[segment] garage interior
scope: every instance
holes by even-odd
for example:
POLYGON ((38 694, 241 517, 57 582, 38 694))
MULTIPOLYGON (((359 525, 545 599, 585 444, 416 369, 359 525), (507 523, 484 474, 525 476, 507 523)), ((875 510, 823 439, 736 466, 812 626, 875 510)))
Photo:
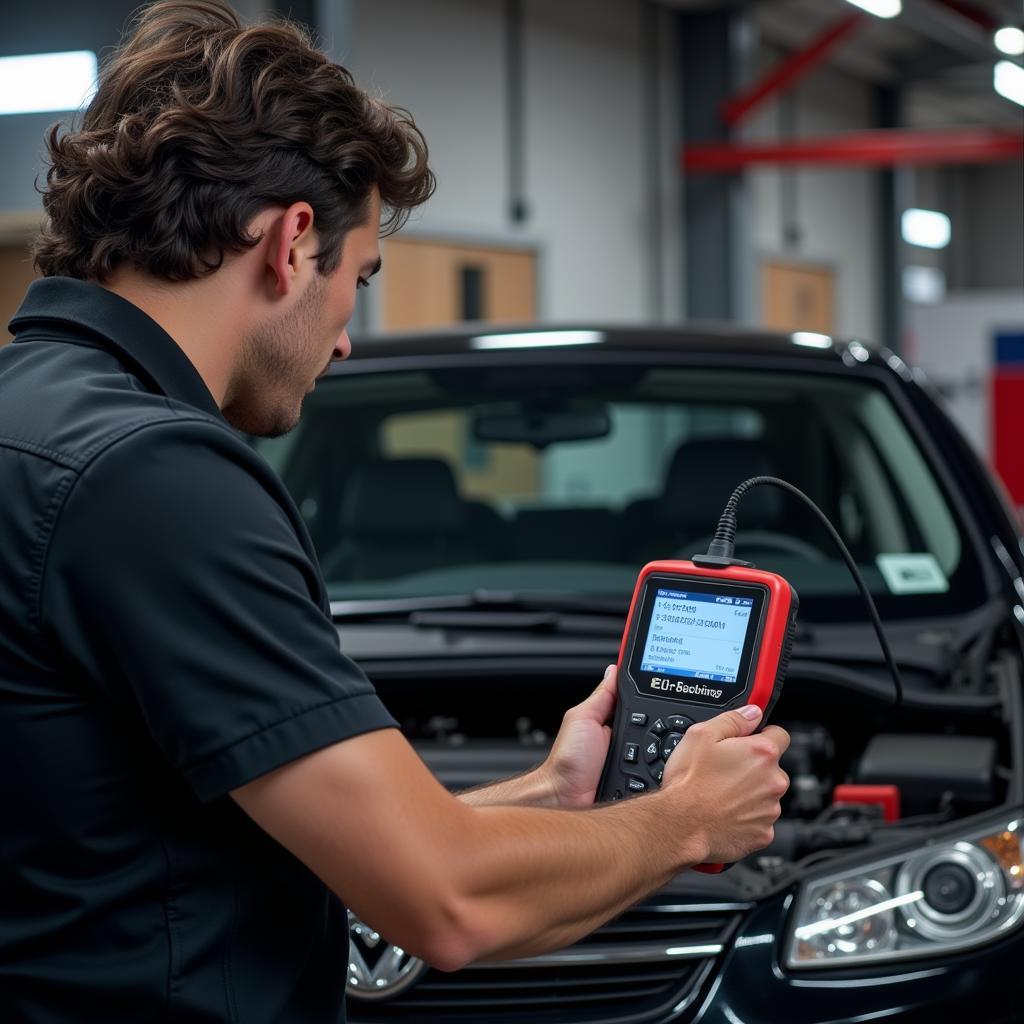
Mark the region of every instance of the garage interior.
MULTIPOLYGON (((709 549, 731 488, 750 477, 783 477, 812 495, 853 553, 843 562, 813 510, 765 486, 744 500, 735 539, 805 595, 779 662, 793 679, 776 710, 794 739, 785 764, 793 785, 774 844, 755 862, 674 883, 566 950, 436 971, 352 915, 349 1020, 746 1024, 939 1019, 977 1003, 978 1024, 1024 1022, 1024 858, 1024 90, 1024 11, 1019 0, 229 0, 242 19, 297 20, 361 87, 410 112, 427 140, 438 189, 397 235, 381 239, 382 271, 359 295, 351 327, 355 356, 307 398, 301 424, 287 436, 251 441, 288 488, 318 554, 343 650, 366 670, 430 769, 453 791, 528 770, 549 751, 565 706, 592 690, 594 674, 628 650, 622 624, 641 565, 709 549), (867 593, 874 595, 900 671, 872 631, 867 593), (556 565, 577 588, 551 583, 556 565)), ((46 0, 42 6, 8 5, 0 17, 0 313, 6 326, 37 273, 28 248, 43 215, 43 135, 56 120, 72 121, 91 94, 88 72, 59 100, 20 87, 29 58, 87 53, 101 67, 137 8, 136 0, 46 0)), ((655 788, 691 720, 656 717, 645 704, 617 757, 639 792, 655 788)))
MULTIPOLYGON (((273 4, 241 0, 234 7, 250 19, 273 12, 303 21, 363 85, 410 109, 427 135, 439 185, 433 200, 387 248, 385 271, 356 314, 363 332, 427 328, 465 321, 565 323, 574 321, 648 323, 712 320, 860 338, 890 347, 927 372, 950 400, 961 424, 985 455, 1000 460, 990 420, 1018 426, 989 408, 993 325, 1020 325, 1024 263, 1020 103, 997 92, 995 79, 1021 65, 1015 49, 1021 14, 1014 0, 907 0, 897 17, 880 17, 844 0, 758 0, 754 2, 603 0, 483 0, 310 0, 273 4), (920 209, 941 215, 916 222, 906 212, 920 209)), ((39 217, 40 141, 55 112, 0 114, 0 138, 7 161, 0 185, 1 309, 11 314, 33 273, 23 247, 39 217)), ((6 10, 2 57, 87 50, 101 55, 114 44, 136 4, 103 0, 85 5, 52 0, 45 20, 27 7, 6 10)), ((1024 503, 1022 471, 1001 465, 1018 502, 1024 503)))

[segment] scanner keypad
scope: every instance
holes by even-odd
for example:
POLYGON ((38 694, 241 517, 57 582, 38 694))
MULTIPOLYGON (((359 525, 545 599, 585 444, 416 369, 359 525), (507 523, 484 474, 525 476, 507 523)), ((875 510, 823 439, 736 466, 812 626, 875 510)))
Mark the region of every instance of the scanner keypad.
MULTIPOLYGON (((644 734, 639 727, 647 723, 647 715, 634 713, 629 718, 630 736, 623 748, 623 761, 631 766, 643 764, 650 779, 656 786, 663 781, 665 763, 694 721, 686 716, 674 715, 655 718, 644 734)), ((643 780, 630 776, 626 788, 636 793, 642 791, 637 784, 643 780)))

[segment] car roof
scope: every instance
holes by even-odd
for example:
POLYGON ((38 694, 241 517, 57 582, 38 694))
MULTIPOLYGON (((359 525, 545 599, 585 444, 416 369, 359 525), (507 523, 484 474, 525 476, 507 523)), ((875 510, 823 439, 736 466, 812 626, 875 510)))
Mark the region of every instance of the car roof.
POLYGON ((800 356, 851 365, 851 352, 855 363, 872 362, 892 366, 892 353, 856 338, 840 338, 812 332, 784 332, 763 330, 743 325, 715 323, 691 323, 668 326, 652 326, 627 324, 603 325, 593 323, 494 325, 477 322, 433 330, 396 332, 353 337, 351 360, 409 356, 450 355, 475 352, 487 347, 507 351, 537 348, 557 349, 587 342, 587 349, 609 351, 668 350, 682 352, 719 354, 723 353, 800 356))

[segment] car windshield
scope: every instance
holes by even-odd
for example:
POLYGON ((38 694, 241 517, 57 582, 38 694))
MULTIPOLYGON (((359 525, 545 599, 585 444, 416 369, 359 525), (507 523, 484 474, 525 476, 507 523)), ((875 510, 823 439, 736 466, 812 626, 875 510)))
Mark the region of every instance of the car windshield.
MULTIPOLYGON (((368 371, 354 363, 323 381, 307 401, 298 427, 285 437, 254 442, 289 487, 313 538, 332 600, 407 598, 481 593, 600 596, 627 600, 640 566, 652 559, 685 558, 706 548, 725 502, 736 483, 758 474, 781 476, 806 492, 837 526, 887 615, 943 614, 971 607, 981 601, 982 585, 957 516, 886 389, 877 380, 822 373, 763 372, 652 365, 487 365, 368 371)), ((757 488, 740 505, 736 555, 784 575, 797 587, 810 618, 864 617, 852 578, 825 531, 805 507, 777 489, 757 488)))

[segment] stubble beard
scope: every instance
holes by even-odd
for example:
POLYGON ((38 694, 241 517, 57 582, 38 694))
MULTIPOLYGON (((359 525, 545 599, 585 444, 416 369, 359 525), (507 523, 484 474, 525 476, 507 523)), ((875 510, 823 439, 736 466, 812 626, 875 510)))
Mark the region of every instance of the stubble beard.
POLYGON ((318 332, 321 328, 327 281, 318 273, 293 309, 278 320, 262 324, 249 333, 243 343, 238 367, 227 390, 222 413, 237 430, 259 437, 278 437, 289 432, 298 422, 304 397, 311 378, 317 372, 318 332))

